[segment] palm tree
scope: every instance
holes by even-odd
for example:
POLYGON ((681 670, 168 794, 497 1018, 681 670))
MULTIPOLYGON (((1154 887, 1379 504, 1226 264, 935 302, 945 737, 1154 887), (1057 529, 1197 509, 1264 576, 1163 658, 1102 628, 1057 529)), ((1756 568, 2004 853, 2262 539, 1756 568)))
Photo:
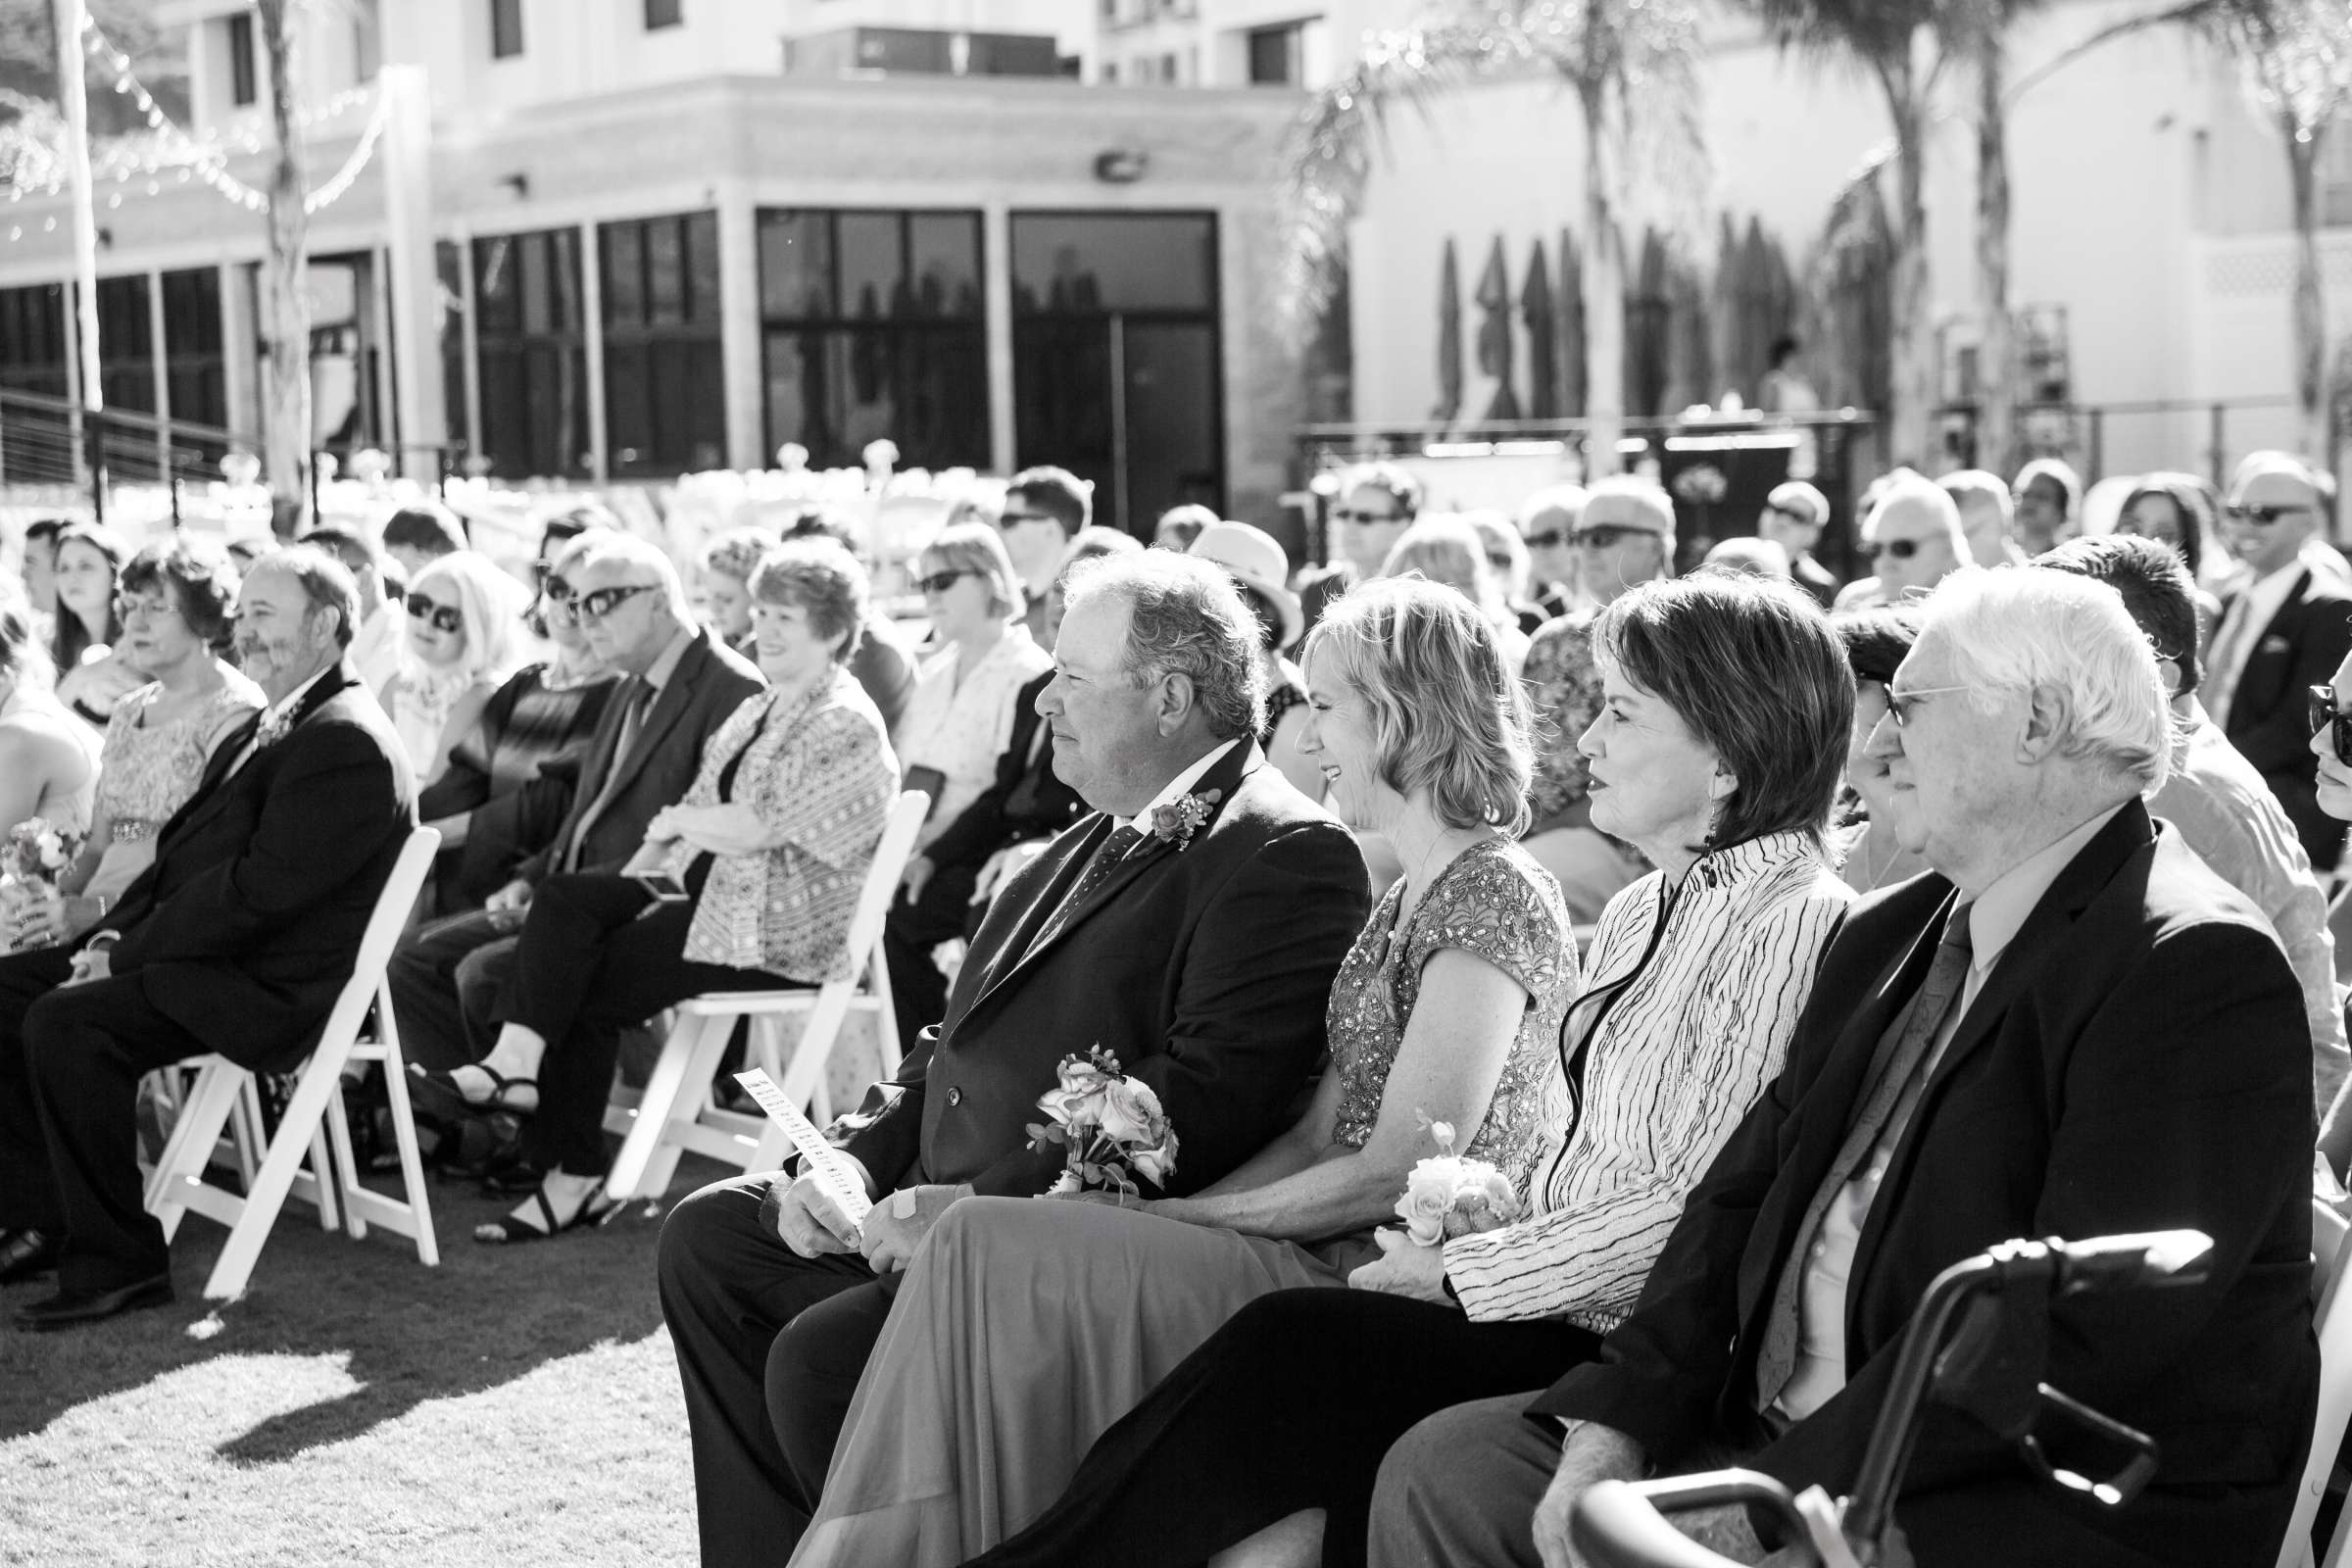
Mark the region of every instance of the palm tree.
POLYGON ((296 537, 308 509, 313 421, 310 355, 310 313, 307 289, 307 182, 304 171, 302 127, 297 113, 295 15, 301 0, 256 0, 276 148, 268 193, 267 245, 262 293, 266 350, 264 433, 274 529, 282 537, 296 537))
POLYGON ((1680 228, 1695 233, 1697 207, 1707 185, 1696 75, 1697 15, 1692 0, 1527 0, 1518 7, 1482 11, 1463 0, 1460 16, 1376 37, 1358 62, 1317 99, 1293 146, 1288 183, 1293 231, 1291 296, 1308 311, 1322 304, 1372 170, 1373 148, 1395 107, 1407 104, 1426 114, 1433 100, 1468 83, 1550 73, 1565 81, 1577 95, 1585 132, 1584 215, 1574 255, 1583 304, 1588 466, 1594 476, 1616 470, 1624 411, 1624 249, 1619 218, 1636 177, 1679 206, 1680 228))
POLYGON ((1926 143, 1935 89, 1948 59, 1948 40, 1961 35, 1962 15, 1982 0, 1749 0, 1756 14, 1783 43, 1821 57, 1851 59, 1875 80, 1884 96, 1891 126, 1896 182, 1891 397, 1887 412, 1888 455, 1892 463, 1922 465, 1930 458, 1931 422, 1937 392, 1937 368, 1930 308, 1927 216, 1924 194, 1926 143))

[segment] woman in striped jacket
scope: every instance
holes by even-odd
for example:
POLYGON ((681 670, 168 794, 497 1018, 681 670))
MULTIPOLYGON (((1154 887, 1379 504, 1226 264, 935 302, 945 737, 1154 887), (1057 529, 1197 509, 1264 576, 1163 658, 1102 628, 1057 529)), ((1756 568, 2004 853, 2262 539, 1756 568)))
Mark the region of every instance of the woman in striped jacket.
POLYGON ((1854 686, 1841 646, 1815 605, 1791 589, 1724 574, 1637 587, 1602 612, 1592 629, 1606 702, 1578 745, 1591 760, 1594 825, 1640 848, 1657 869, 1617 895, 1604 911, 1559 1039, 1571 1104, 1533 1185, 1534 1215, 1513 1226, 1422 1249, 1391 1235, 1385 1255, 1353 1273, 1350 1290, 1285 1290, 1248 1305, 1096 1444, 1065 1495, 1040 1519, 976 1562, 997 1565, 1118 1560, 1126 1568, 1194 1564, 1247 1541, 1251 1562, 1360 1563, 1369 1499, 1385 1449, 1419 1418, 1455 1403, 1544 1386, 1597 1351, 1599 1337, 1629 1311, 1691 1187, 1781 1064, 1823 951, 1852 897, 1829 864, 1822 838, 1847 745, 1854 686))

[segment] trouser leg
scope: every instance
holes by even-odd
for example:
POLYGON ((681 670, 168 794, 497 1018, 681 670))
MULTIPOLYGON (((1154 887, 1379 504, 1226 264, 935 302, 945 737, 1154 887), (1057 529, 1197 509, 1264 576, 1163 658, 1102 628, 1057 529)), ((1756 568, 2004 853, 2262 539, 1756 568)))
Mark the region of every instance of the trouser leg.
POLYGON ((1371 1515, 1369 1561, 1376 1568, 1542 1568, 1533 1534, 1533 1516, 1558 1466, 1562 1437, 1525 1418, 1524 1410, 1543 1391, 1531 1391, 1458 1405, 1419 1422, 1389 1450, 1379 1473, 1371 1515))
POLYGON ((63 1232, 65 1223, 30 1085, 24 1024, 27 1008, 71 974, 71 957, 60 950, 46 949, 0 957, 0 1229, 36 1229, 51 1233, 63 1232))

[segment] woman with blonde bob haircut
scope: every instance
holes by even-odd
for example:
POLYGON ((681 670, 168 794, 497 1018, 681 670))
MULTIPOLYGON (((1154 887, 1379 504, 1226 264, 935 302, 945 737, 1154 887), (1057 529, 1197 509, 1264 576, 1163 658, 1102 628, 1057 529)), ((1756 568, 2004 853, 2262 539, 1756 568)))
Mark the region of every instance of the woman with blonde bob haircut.
POLYGON ((1543 1131, 1568 1119, 1555 1040, 1579 968, 1556 883, 1514 843, 1532 763, 1525 704, 1485 615, 1453 591, 1410 580, 1372 582, 1334 603, 1305 645, 1311 719, 1301 744, 1331 781, 1330 805, 1348 824, 1386 832, 1405 864, 1335 974, 1326 1017, 1331 1061, 1296 1126, 1197 1196, 1101 1204, 968 1197, 949 1207, 914 1257, 855 1399, 798 1563, 954 1564, 1029 1522, 1061 1492, 1090 1444, 1181 1358, 1251 1299, 1284 1288, 1344 1288, 1350 1271, 1381 1256, 1373 1230, 1392 1216, 1413 1164, 1437 1152, 1429 1123, 1450 1123, 1457 1152, 1493 1163, 1521 1198, 1538 1178, 1543 1131))

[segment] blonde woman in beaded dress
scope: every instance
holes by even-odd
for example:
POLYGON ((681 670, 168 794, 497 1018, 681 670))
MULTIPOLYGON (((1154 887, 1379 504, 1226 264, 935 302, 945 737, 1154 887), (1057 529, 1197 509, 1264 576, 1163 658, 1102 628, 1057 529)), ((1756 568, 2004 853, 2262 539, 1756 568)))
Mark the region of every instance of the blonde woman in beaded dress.
MULTIPOLYGON (((1525 702, 1487 618, 1461 595, 1420 580, 1368 583, 1333 605, 1305 644, 1311 719, 1301 744, 1330 781, 1328 804, 1349 826, 1387 834, 1404 864, 1336 974, 1327 1012, 1331 1062, 1295 1128, 1197 1197, 1110 1204, 973 1198, 953 1204, 917 1252, 858 1391, 797 1563, 956 1564, 1037 1514, 1061 1492, 1090 1444, 1208 1335, 1252 1298, 1287 1287, 1344 1287, 1350 1270, 1377 1255, 1371 1232, 1390 1218, 1412 1164, 1436 1152, 1424 1121, 1450 1121, 1466 1154, 1494 1162, 1525 1196, 1546 1128, 1564 1120, 1566 1092, 1553 1046, 1579 968, 1557 884, 1516 845, 1532 762, 1525 702)), ((770 1382, 770 1405, 796 1393, 770 1382)))
POLYGON ((25 913, 22 941, 35 946, 68 939, 93 926, 155 858, 155 839, 165 822, 196 792, 213 752, 245 718, 265 706, 261 689, 223 661, 239 581, 225 551, 198 538, 176 537, 139 550, 122 568, 114 612, 120 623, 119 651, 128 666, 149 679, 119 701, 106 727, 89 836, 77 860, 59 881, 57 895, 25 913))

